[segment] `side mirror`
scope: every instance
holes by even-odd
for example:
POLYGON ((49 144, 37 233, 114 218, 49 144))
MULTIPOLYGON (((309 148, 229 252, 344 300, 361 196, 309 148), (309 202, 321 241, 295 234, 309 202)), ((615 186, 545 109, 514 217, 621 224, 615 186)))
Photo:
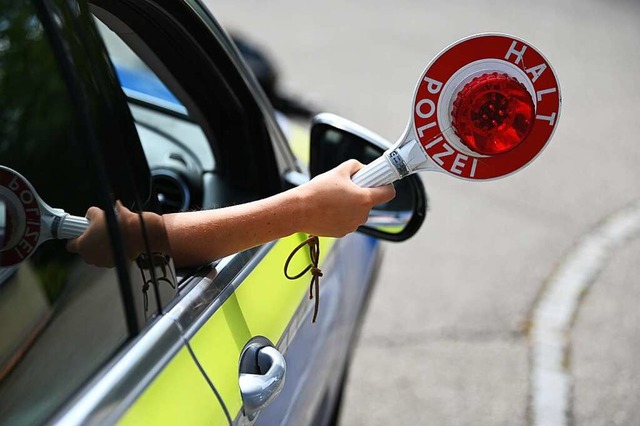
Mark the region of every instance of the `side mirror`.
MULTIPOLYGON (((391 145, 387 140, 363 127, 336 115, 323 113, 314 117, 311 130, 310 157, 310 173, 312 177, 329 170, 349 159, 355 159, 364 164, 368 164, 382 155, 391 145)), ((395 182, 396 197, 389 202, 376 206, 372 211, 366 224, 360 227, 357 231, 382 239, 392 241, 405 241, 416 233, 425 219, 427 208, 427 198, 425 189, 421 180, 417 175, 411 175, 395 182)))

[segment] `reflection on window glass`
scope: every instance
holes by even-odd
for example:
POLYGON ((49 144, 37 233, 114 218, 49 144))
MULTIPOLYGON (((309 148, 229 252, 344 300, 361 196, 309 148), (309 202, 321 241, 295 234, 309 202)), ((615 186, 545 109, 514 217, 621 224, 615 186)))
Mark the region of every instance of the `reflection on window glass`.
POLYGON ((96 19, 95 22, 108 50, 109 56, 113 64, 123 89, 132 92, 145 95, 174 104, 176 106, 184 108, 180 102, 155 74, 129 47, 121 38, 100 21, 96 19))
MULTIPOLYGON (((28 259, 9 266, 8 262, 17 244, 24 254, 29 252, 27 245, 35 245, 29 236, 38 226, 30 214, 20 213, 20 202, 27 207, 32 200, 27 192, 14 190, 17 184, 10 182, 0 189, 0 266, 0 389, 0 424, 39 424, 46 420, 90 378, 128 338, 123 307, 115 269, 93 268, 66 250, 64 241, 52 239, 40 245, 28 259)), ((46 203, 82 217, 89 206, 100 206, 100 187, 92 177, 79 144, 76 119, 52 50, 31 2, 1 0, 0 25, 0 165, 17 171, 27 179, 46 203)))

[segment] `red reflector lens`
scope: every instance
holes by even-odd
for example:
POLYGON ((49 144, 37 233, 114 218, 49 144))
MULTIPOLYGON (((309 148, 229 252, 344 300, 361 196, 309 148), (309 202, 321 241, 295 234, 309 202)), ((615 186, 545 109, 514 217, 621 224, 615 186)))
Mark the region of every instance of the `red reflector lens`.
POLYGON ((514 78, 506 74, 497 72, 477 77, 465 85, 458 95, 453 104, 452 115, 452 125, 456 133, 465 145, 475 152, 484 155, 495 155, 504 153, 513 149, 525 139, 533 127, 535 109, 532 98, 524 86, 514 78))

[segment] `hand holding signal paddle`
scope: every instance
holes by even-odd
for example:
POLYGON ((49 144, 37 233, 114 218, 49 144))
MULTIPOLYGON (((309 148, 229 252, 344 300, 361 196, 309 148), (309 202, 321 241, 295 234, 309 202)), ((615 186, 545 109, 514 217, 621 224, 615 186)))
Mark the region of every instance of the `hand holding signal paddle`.
POLYGON ((536 158, 550 140, 557 126, 561 105, 560 89, 556 75, 545 57, 531 45, 524 41, 509 35, 486 33, 465 38, 449 46, 433 59, 421 76, 414 93, 411 117, 404 133, 395 144, 380 157, 357 172, 351 179, 361 187, 373 187, 388 184, 416 172, 426 170, 438 171, 467 180, 492 180, 509 175, 523 168, 536 158))

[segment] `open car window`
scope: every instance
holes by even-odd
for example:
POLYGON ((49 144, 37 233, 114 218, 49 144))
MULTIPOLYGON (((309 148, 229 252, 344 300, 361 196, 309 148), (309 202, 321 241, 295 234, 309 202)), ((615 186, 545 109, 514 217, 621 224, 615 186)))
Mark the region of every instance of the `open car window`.
MULTIPOLYGON (((244 165, 241 158, 233 159, 224 153, 226 147, 236 145, 246 136, 233 131, 235 126, 246 130, 257 118, 243 116, 243 104, 235 104, 241 110, 234 110, 234 104, 224 102, 224 98, 218 98, 216 90, 210 90, 207 96, 217 107, 207 110, 205 116, 184 86, 184 80, 175 77, 175 68, 170 68, 161 57, 167 46, 161 48, 147 44, 138 32, 123 22, 121 14, 117 16, 98 7, 93 7, 94 20, 102 38, 127 101, 152 177, 152 198, 145 209, 160 214, 215 208, 253 200, 260 197, 259 190, 252 190, 264 182, 255 176, 253 181, 240 182, 229 175, 229 169, 242 175, 243 179, 250 174, 245 171, 251 165, 244 165), (242 120, 249 120, 244 126, 242 120)), ((157 288, 161 308, 169 309, 177 294, 183 294, 181 287, 171 288, 160 284, 157 288)), ((168 263, 166 268, 154 268, 157 274, 168 270, 172 275, 186 278, 200 268, 196 267, 175 272, 168 263)), ((218 84, 228 90, 227 84, 220 75, 212 75, 207 81, 218 80, 218 84)), ((226 96, 236 96, 229 92, 226 96)))
MULTIPOLYGON (((214 208, 254 200, 282 190, 282 183, 272 141, 272 123, 265 119, 265 112, 257 102, 254 87, 248 84, 246 73, 241 72, 238 66, 240 60, 235 49, 226 38, 216 33, 220 27, 208 25, 209 16, 204 10, 200 16, 194 12, 193 6, 182 2, 154 1, 138 7, 134 2, 114 2, 103 0, 93 0, 91 9, 95 17, 101 22, 134 53, 168 90, 174 98, 160 95, 165 92, 157 85, 146 93, 175 106, 174 97, 187 112, 185 120, 197 125, 205 136, 210 153, 193 148, 198 161, 202 162, 202 201, 197 207, 214 208), (215 160, 213 165, 205 163, 211 159, 215 160)), ((125 93, 134 88, 134 81, 126 69, 132 63, 123 55, 115 52, 113 38, 104 37, 125 93)), ((191 137, 173 132, 174 143, 192 146, 191 137)), ((168 117, 172 115, 167 107, 164 111, 168 117)), ((137 109, 134 113, 137 121, 140 116, 137 109)), ((134 98, 129 95, 130 105, 134 98)), ((145 78, 148 83, 154 78, 145 78)))
MULTIPOLYGON (((152 176, 152 184, 156 201, 154 208, 159 213, 170 213, 203 208, 203 198, 204 188, 202 176, 206 173, 213 173, 216 168, 216 162, 208 139, 201 127, 190 115, 186 107, 163 82, 159 76, 133 51, 120 35, 99 20, 94 19, 103 39, 128 103, 152 176)), ((169 74, 157 60, 147 59, 154 62, 160 73, 165 75, 169 74)), ((135 43, 135 38, 129 37, 129 43, 135 43)), ((153 55, 146 49, 148 59, 153 55)))

